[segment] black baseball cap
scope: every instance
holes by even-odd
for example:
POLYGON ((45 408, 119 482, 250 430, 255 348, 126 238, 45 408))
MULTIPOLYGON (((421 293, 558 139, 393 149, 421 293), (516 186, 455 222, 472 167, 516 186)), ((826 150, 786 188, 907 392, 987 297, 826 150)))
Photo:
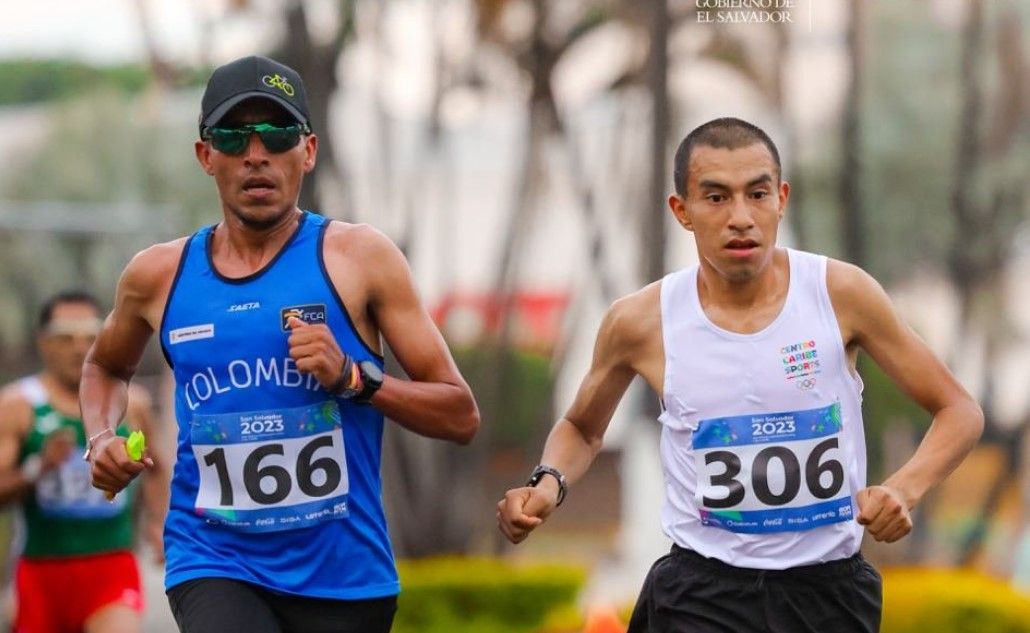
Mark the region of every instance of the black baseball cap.
POLYGON ((299 74, 290 67, 263 56, 248 56, 216 68, 208 81, 201 103, 200 131, 215 124, 233 107, 248 98, 257 97, 269 99, 281 106, 300 123, 310 126, 309 115, 304 86, 299 74))

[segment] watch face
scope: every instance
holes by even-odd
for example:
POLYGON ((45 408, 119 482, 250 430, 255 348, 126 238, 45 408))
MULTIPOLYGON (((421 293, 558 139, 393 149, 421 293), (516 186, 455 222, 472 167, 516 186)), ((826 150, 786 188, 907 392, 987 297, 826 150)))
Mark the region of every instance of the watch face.
POLYGON ((383 380, 383 373, 379 367, 373 361, 364 361, 360 363, 360 367, 363 373, 365 378, 371 382, 381 384, 383 380))

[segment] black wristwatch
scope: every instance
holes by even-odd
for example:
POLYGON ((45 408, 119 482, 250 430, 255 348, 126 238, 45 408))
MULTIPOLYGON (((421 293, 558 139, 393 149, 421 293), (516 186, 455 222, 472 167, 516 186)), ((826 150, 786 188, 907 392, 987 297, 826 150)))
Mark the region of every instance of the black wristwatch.
POLYGON ((544 475, 551 475, 558 481, 559 488, 556 507, 562 505, 567 493, 567 484, 565 476, 558 469, 542 464, 535 467, 526 483, 527 487, 536 487, 542 479, 544 475))
POLYGON ((358 365, 363 387, 358 393, 353 396, 352 401, 360 403, 368 403, 374 394, 379 390, 383 383, 384 379, 384 375, 382 371, 376 363, 372 361, 367 360, 362 362, 358 365))

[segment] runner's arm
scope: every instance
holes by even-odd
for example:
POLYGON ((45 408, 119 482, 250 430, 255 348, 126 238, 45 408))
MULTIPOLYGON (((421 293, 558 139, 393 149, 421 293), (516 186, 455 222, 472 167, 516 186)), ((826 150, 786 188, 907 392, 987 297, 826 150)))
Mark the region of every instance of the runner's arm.
POLYGON ((974 447, 982 432, 984 420, 980 407, 920 337, 900 318, 883 288, 869 275, 857 267, 831 260, 828 275, 828 285, 837 313, 843 316, 851 334, 851 340, 865 350, 901 390, 933 416, 931 425, 915 453, 900 469, 885 480, 884 485, 899 492, 904 503, 910 509, 917 505, 926 492, 952 472, 974 447))
MULTIPOLYGON (((542 453, 541 463, 555 467, 563 473, 570 485, 576 481, 585 473, 602 447, 604 436, 615 410, 636 373, 632 366, 630 350, 636 336, 633 332, 635 315, 617 302, 607 313, 599 329, 591 365, 570 408, 551 430, 542 453)), ((557 486, 552 477, 546 477, 541 482, 548 481, 557 493, 557 486)))
POLYGON ((18 467, 19 456, 26 429, 31 422, 32 408, 24 398, 19 395, 13 386, 9 386, 0 393, 0 505, 5 505, 18 500, 35 485, 35 481, 27 477, 18 467))
POLYGON ((147 458, 142 464, 131 460, 124 449, 125 440, 111 433, 101 434, 107 429, 114 429, 124 419, 128 403, 128 383, 135 371, 153 330, 154 317, 148 312, 155 292, 164 289, 167 293, 177 260, 169 245, 159 245, 141 252, 128 264, 118 284, 114 305, 84 362, 80 390, 80 407, 87 437, 99 436, 91 453, 93 485, 103 490, 117 493, 146 467, 154 464, 147 458))
POLYGON ((477 405, 467 384, 461 375, 441 334, 432 321, 417 293, 408 264, 400 250, 386 237, 374 229, 362 227, 362 261, 376 262, 367 268, 370 278, 369 308, 381 333, 410 380, 386 376, 382 386, 370 401, 385 415, 409 430, 424 436, 451 440, 461 444, 469 444, 478 428, 480 420, 477 405))
MULTIPOLYGON (((628 298, 616 302, 605 315, 597 336, 591 365, 569 410, 553 427, 545 443, 541 463, 557 469, 565 476, 569 485, 578 480, 587 470, 602 447, 603 438, 617 406, 636 373, 633 363, 642 338, 639 308, 641 301, 628 298)), ((509 490, 497 505, 498 526, 508 539, 515 543, 521 542, 552 513, 558 502, 559 484, 553 476, 543 476, 536 487, 520 487, 509 490)))

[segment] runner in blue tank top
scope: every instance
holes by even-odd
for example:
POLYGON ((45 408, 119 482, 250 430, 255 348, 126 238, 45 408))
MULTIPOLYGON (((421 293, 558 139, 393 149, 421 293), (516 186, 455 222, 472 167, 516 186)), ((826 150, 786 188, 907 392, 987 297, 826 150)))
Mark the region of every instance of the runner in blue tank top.
POLYGON ((214 178, 222 203, 223 221, 182 239, 148 248, 130 261, 119 284, 114 308, 87 359, 81 386, 82 413, 88 432, 94 486, 115 493, 147 466, 127 459, 123 440, 109 431, 124 411, 126 385, 151 334, 157 332, 176 381, 175 406, 179 429, 169 512, 165 526, 166 588, 174 616, 183 632, 382 632, 390 630, 399 588, 381 500, 380 463, 384 414, 417 434, 468 443, 479 425, 477 407, 446 346, 418 298, 405 259, 389 239, 368 226, 332 222, 296 207, 303 176, 314 167, 319 140, 311 131, 301 78, 291 69, 266 58, 248 56, 215 70, 205 91, 196 154, 202 168, 214 178), (411 381, 383 376, 382 340, 388 344, 411 381))
POLYGON ((628 633, 877 633, 880 627, 881 585, 877 572, 857 553, 864 530, 878 541, 897 542, 912 530, 911 511, 925 493, 951 472, 974 446, 983 428, 982 410, 944 365, 899 317, 877 281, 856 266, 776 246, 777 230, 790 196, 774 143, 762 129, 739 119, 722 117, 699 126, 682 141, 674 161, 675 192, 667 200, 675 219, 694 236, 699 265, 671 274, 613 303, 599 330, 592 364, 572 405, 548 436, 541 463, 525 485, 509 490, 496 508, 499 527, 508 539, 518 544, 547 519, 596 456, 612 414, 634 376, 642 377, 663 402, 661 452, 666 498, 660 520, 674 547, 651 568, 631 618, 628 633), (864 350, 904 392, 934 416, 932 425, 911 459, 880 485, 868 485, 856 360, 859 349, 864 350))

